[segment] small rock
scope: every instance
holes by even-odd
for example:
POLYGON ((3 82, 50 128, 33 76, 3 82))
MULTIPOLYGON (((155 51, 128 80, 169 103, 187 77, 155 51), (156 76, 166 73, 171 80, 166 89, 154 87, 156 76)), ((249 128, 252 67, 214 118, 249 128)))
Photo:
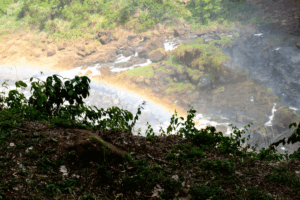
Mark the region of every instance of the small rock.
POLYGON ((47 53, 47 57, 50 57, 56 54, 56 51, 53 49, 49 50, 47 53))

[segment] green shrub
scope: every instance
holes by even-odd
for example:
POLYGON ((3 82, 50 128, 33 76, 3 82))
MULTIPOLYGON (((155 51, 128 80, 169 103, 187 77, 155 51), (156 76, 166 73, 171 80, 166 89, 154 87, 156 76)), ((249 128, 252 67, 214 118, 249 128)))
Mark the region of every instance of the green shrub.
POLYGON ((189 17, 189 20, 198 21, 204 24, 207 24, 211 19, 211 17, 215 17, 220 13, 222 9, 226 9, 224 8, 222 8, 222 3, 221 5, 222 0, 197 0, 193 1, 189 1, 186 7, 189 9, 193 16, 189 17))

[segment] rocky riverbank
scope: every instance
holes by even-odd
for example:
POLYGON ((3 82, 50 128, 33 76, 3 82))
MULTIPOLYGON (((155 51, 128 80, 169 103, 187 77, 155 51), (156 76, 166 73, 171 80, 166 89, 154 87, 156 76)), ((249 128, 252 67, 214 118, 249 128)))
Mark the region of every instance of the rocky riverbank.
MULTIPOLYGON (((172 111, 179 108, 179 116, 185 116, 189 105, 193 105, 198 112, 210 115, 218 122, 229 121, 218 117, 219 114, 228 114, 230 122, 240 125, 245 125, 249 122, 253 122, 254 126, 249 131, 253 136, 252 143, 259 139, 259 148, 266 146, 263 140, 264 136, 271 137, 271 141, 282 135, 291 134, 292 130, 287 130, 288 123, 282 124, 282 120, 288 122, 299 122, 299 116, 291 110, 285 110, 289 115, 284 115, 280 112, 276 112, 274 117, 275 131, 273 127, 265 127, 266 115, 270 113, 273 107, 273 103, 277 102, 277 108, 282 107, 277 97, 264 86, 251 78, 242 70, 237 67, 234 68, 220 50, 232 47, 235 36, 231 38, 225 36, 240 33, 244 34, 246 40, 258 28, 252 25, 238 27, 233 30, 217 28, 208 30, 192 31, 189 26, 181 27, 167 28, 159 23, 155 30, 140 34, 136 34, 119 28, 114 31, 99 30, 93 39, 83 39, 75 41, 54 41, 45 37, 36 37, 32 34, 22 32, 17 35, 6 36, 1 40, 4 44, 0 50, 3 65, 15 65, 26 64, 35 68, 62 70, 83 66, 83 68, 97 63, 103 63, 108 65, 100 68, 101 76, 92 78, 97 81, 105 82, 124 89, 144 95, 172 111), (126 73, 112 73, 109 64, 117 60, 117 55, 131 56, 138 52, 138 57, 132 57, 128 62, 120 63, 117 67, 127 67, 132 65, 145 63, 147 58, 152 61, 151 66, 143 67, 149 76, 135 76, 123 75, 126 73), (167 52, 163 50, 163 41, 173 37, 179 38, 182 42, 180 48, 167 52), (204 38, 204 41, 198 43, 202 48, 192 47, 189 42, 199 37, 204 38), (286 129, 278 129, 278 124, 286 129), (212 58, 218 57, 217 61, 212 58)), ((227 128, 221 125, 216 127, 217 131, 226 132, 227 128)), ((295 150, 299 146, 292 146, 291 151, 295 150)), ((89 75, 88 71, 85 75, 89 75)))

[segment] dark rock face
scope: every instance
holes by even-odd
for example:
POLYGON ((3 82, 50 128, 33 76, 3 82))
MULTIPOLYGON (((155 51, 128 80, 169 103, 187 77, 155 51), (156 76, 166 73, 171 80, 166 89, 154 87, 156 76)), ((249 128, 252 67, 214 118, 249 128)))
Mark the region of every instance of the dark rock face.
POLYGON ((273 93, 282 99, 282 101, 293 107, 300 107, 300 95, 299 91, 300 81, 300 53, 292 39, 284 38, 279 42, 277 42, 279 36, 274 33, 262 32, 262 34, 245 35, 241 33, 239 38, 235 38, 235 45, 224 47, 222 52, 228 53, 232 59, 230 61, 234 66, 238 66, 239 70, 243 71, 247 69, 250 77, 258 81, 264 85, 272 89, 273 93), (268 41, 274 40, 273 44, 268 41))
POLYGON ((151 52, 149 56, 150 56, 150 60, 155 63, 161 61, 166 57, 166 53, 164 49, 158 49, 156 50, 152 52, 151 52))
POLYGON ((211 79, 210 81, 209 77, 205 76, 203 76, 199 78, 200 83, 201 81, 201 86, 199 87, 203 87, 211 83, 211 79))
POLYGON ((149 59, 149 53, 154 50, 160 48, 164 48, 163 41, 164 43, 163 38, 156 38, 152 40, 147 43, 138 53, 138 57, 141 58, 149 59))
POLYGON ((135 54, 135 49, 129 46, 125 47, 123 50, 122 48, 122 52, 123 56, 127 57, 135 54))
POLYGON ((190 32, 194 32, 189 28, 185 27, 175 27, 174 30, 174 37, 187 38, 190 32))
MULTIPOLYGON (((201 52, 202 51, 194 47, 193 48, 189 48, 185 49, 183 53, 179 52, 181 53, 176 53, 175 56, 174 60, 181 63, 183 65, 187 65, 185 66, 191 67, 191 65, 192 61, 200 56, 201 52)), ((177 50, 176 52, 178 52, 177 50)))
POLYGON ((95 58, 92 58, 90 62, 95 64, 96 63, 105 63, 114 62, 116 59, 117 54, 115 49, 112 50, 107 53, 103 54, 99 54, 94 57, 95 58))
POLYGON ((109 43, 114 40, 116 40, 116 38, 112 36, 112 35, 111 31, 98 31, 98 32, 95 38, 96 39, 100 41, 100 43, 104 45, 109 43))

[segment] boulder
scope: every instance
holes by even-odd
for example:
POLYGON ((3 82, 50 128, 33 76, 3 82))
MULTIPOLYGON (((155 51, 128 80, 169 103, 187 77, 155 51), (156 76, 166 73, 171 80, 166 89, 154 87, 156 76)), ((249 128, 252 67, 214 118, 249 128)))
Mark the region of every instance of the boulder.
POLYGON ((85 74, 83 75, 87 76, 92 75, 92 71, 91 70, 87 70, 85 74))
POLYGON ((176 62, 178 62, 189 67, 191 67, 191 64, 195 58, 196 59, 200 56, 201 52, 202 51, 194 47, 184 47, 180 46, 175 50, 174 57, 175 55, 174 60, 176 62))
POLYGON ((56 54, 56 53, 55 49, 50 49, 52 50, 48 50, 47 53, 47 57, 50 57, 56 54))
POLYGON ((67 43, 62 43, 64 44, 59 44, 58 47, 59 52, 60 50, 64 50, 67 46, 67 43))
POLYGON ((151 52, 150 52, 149 56, 151 61, 155 63, 156 62, 158 62, 162 60, 166 57, 166 53, 164 49, 160 48, 155 50, 151 52))
POLYGON ((100 31, 102 30, 98 31, 96 36, 95 39, 100 41, 100 43, 104 45, 109 43, 114 40, 115 40, 117 39, 113 37, 111 31, 100 31))
POLYGON ((136 35, 130 35, 132 36, 128 36, 127 40, 130 42, 136 38, 138 36, 136 35))
MULTIPOLYGON (((186 37, 185 38, 192 32, 195 32, 189 27, 185 27, 187 26, 183 27, 175 27, 174 30, 174 37, 184 37, 182 38, 186 37)), ((180 22, 177 18, 175 18, 174 17, 173 22, 174 20, 178 22, 176 23, 180 23, 180 22)))
POLYGON ((133 65, 145 63, 146 61, 143 59, 141 59, 137 57, 131 57, 129 61, 128 62, 124 67, 129 67, 133 65))
POLYGON ((127 57, 135 54, 135 49, 129 46, 125 47, 123 50, 122 48, 122 52, 123 56, 127 57))
POLYGON ((103 67, 97 69, 100 71, 100 72, 102 76, 109 76, 113 75, 113 72, 111 72, 110 67, 111 66, 101 66, 103 67))
POLYGON ((149 41, 143 48, 138 51, 138 57, 141 58, 149 59, 149 54, 150 52, 159 48, 164 48, 163 42, 163 37, 158 37, 154 39, 149 41))
POLYGON ((181 27, 179 28, 175 28, 174 31, 174 37, 183 37, 185 34, 185 29, 181 27))
POLYGON ((101 44, 103 45, 107 44, 111 41, 113 40, 109 37, 107 36, 103 36, 99 39, 101 44))
POLYGON ((289 125, 292 123, 296 122, 298 124, 300 120, 300 116, 294 113, 288 107, 284 107, 276 111, 274 115, 274 128, 278 130, 280 132, 284 131, 289 129, 289 125))
POLYGON ((88 66, 86 65, 82 67, 81 70, 84 70, 88 68, 88 66))
POLYGON ((106 53, 100 53, 95 55, 91 58, 90 58, 92 63, 103 63, 114 62, 116 59, 117 54, 115 49, 113 50, 112 50, 106 53))

